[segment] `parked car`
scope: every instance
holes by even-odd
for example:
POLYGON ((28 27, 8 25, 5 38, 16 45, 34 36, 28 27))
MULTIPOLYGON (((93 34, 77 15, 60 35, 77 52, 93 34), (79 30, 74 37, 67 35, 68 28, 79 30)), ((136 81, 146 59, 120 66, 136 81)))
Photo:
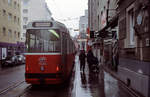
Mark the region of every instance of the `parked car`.
POLYGON ((25 63, 25 59, 24 55, 20 54, 21 55, 16 55, 17 60, 17 64, 24 64, 25 63))
POLYGON ((7 66, 12 66, 17 64, 17 57, 15 56, 8 56, 10 57, 6 57, 6 59, 2 60, 2 67, 7 66))

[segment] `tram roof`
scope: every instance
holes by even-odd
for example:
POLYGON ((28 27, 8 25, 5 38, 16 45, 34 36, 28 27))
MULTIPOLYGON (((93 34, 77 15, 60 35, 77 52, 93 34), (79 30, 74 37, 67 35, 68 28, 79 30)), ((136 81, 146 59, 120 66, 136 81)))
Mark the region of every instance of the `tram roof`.
POLYGON ((27 29, 60 29, 64 31, 64 32, 68 32, 68 30, 66 26, 64 26, 66 25, 62 23, 54 20, 47 20, 49 21, 45 20, 37 20, 35 21, 29 22, 27 26, 27 29), (37 27, 33 26, 33 23, 52 23, 52 25, 50 26, 39 26, 37 27))

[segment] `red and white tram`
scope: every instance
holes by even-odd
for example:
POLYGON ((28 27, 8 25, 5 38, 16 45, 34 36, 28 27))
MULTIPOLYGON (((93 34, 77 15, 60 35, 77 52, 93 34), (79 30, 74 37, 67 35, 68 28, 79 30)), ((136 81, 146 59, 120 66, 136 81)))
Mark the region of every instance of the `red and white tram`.
POLYGON ((27 51, 25 55, 26 55, 26 60, 25 75, 25 79, 27 83, 36 84, 55 84, 62 83, 69 78, 70 75, 73 68, 74 61, 75 57, 75 46, 73 41, 70 36, 69 32, 65 26, 65 25, 59 22, 55 21, 33 21, 35 22, 30 22, 27 27, 26 38, 26 43, 27 51))

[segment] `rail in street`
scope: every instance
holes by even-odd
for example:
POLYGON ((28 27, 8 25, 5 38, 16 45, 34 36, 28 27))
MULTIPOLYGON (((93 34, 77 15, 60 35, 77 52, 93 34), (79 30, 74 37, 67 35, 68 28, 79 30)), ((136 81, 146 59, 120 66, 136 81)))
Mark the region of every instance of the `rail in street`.
POLYGON ((25 82, 26 81, 22 81, 18 83, 15 83, 12 85, 0 91, 0 95, 7 93, 9 91, 10 91, 15 88, 19 86, 25 82))

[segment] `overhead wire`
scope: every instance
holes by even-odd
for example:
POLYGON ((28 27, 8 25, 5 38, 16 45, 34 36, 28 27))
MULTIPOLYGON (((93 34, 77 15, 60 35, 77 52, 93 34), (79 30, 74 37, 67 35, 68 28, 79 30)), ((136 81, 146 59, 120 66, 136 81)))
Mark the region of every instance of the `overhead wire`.
POLYGON ((57 5, 55 1, 56 0, 51 0, 54 2, 54 6, 55 5, 58 12, 61 18, 62 17, 63 17, 62 11, 60 9, 57 5))

